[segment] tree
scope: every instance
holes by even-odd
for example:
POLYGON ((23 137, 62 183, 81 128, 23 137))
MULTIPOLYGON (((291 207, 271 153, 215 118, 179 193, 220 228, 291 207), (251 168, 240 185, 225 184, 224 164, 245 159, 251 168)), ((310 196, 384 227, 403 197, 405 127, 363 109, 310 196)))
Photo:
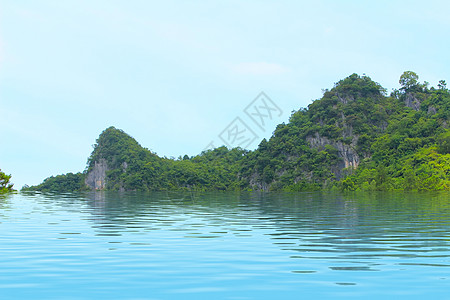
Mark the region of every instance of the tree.
POLYGON ((447 85, 445 80, 440 80, 438 86, 438 87, 440 90, 444 90, 446 89, 446 85, 447 85))
POLYGON ((341 190, 344 191, 355 191, 357 188, 355 184, 351 178, 350 177, 346 177, 342 182, 341 190))
POLYGON ((413 87, 418 85, 418 81, 419 77, 415 72, 409 71, 405 71, 401 76, 399 82, 402 87, 401 89, 404 90, 408 90, 412 88, 413 87))
POLYGON ((443 154, 447 154, 450 153, 450 130, 447 130, 447 131, 438 136, 437 140, 438 144, 438 149, 439 153, 443 154))
POLYGON ((13 184, 9 182, 11 177, 11 175, 7 175, 3 172, 2 172, 0 168, 0 193, 4 193, 13 191, 13 184))

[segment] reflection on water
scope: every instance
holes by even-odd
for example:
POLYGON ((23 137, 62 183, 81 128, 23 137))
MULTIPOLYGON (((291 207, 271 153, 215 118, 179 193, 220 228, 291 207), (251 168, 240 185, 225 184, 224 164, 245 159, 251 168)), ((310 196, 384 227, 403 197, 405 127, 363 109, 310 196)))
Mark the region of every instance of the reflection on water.
POLYGON ((105 297, 109 299, 177 299, 181 298, 248 299, 297 299, 300 294, 306 297, 368 297, 421 298, 425 296, 443 299, 447 297, 450 277, 450 193, 381 193, 359 194, 306 193, 290 194, 268 193, 122 193, 96 192, 81 194, 61 194, 57 195, 21 194, 0 198, 0 226, 2 234, 0 238, 0 291, 5 299, 29 298, 64 299, 79 299, 105 297))

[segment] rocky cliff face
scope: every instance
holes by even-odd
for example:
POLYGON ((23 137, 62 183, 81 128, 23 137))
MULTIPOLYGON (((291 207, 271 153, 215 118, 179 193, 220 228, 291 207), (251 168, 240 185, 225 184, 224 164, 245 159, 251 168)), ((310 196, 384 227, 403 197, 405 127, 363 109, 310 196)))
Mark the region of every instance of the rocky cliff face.
POLYGON ((249 180, 249 184, 256 190, 265 191, 265 192, 269 191, 269 186, 270 184, 263 182, 259 180, 257 174, 255 174, 257 173, 253 174, 249 180))
POLYGON ((355 149, 358 138, 358 136, 354 135, 351 144, 345 144, 341 141, 333 141, 326 137, 321 136, 316 132, 314 136, 307 137, 308 142, 312 148, 320 149, 324 149, 326 145, 332 146, 338 150, 338 154, 342 159, 342 163, 339 165, 332 168, 338 179, 341 177, 342 169, 347 168, 357 168, 360 162, 360 157, 355 149))
POLYGON ((106 185, 106 172, 108 168, 106 160, 102 158, 98 161, 95 161, 92 169, 87 175, 84 183, 92 189, 99 190, 105 189, 106 185))
POLYGON ((420 109, 421 101, 411 93, 407 93, 409 94, 406 94, 405 103, 406 106, 411 108, 417 111, 421 110, 420 109))

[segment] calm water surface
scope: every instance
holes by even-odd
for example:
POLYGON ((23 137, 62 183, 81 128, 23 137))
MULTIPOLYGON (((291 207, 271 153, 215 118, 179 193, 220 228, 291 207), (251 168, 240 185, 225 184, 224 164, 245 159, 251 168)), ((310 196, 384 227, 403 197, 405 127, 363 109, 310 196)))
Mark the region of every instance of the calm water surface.
POLYGON ((450 193, 414 194, 356 194, 342 195, 326 193, 279 194, 275 193, 208 193, 204 194, 176 193, 118 194, 120 193, 96 193, 52 195, 32 194, 17 194, 0 197, 0 299, 309 299, 313 298, 436 299, 450 299, 450 193))

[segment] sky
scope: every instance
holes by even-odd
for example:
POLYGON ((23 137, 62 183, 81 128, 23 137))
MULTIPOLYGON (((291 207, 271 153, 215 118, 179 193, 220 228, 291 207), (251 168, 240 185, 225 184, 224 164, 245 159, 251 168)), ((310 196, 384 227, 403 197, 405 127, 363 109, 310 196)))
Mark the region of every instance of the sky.
POLYGON ((366 74, 389 90, 399 88, 398 79, 405 70, 417 72, 420 81, 427 81, 435 87, 440 79, 450 80, 449 1, 252 1, 232 0, 210 1, 182 0, 150 1, 85 1, 81 0, 29 1, 0 0, 0 169, 11 176, 16 188, 40 183, 44 178, 62 173, 83 171, 95 140, 104 129, 112 125, 132 135, 140 144, 161 156, 174 157, 199 154, 211 145, 218 146, 227 143, 226 130, 238 124, 253 133, 254 138, 243 146, 253 150, 263 138, 269 138, 277 124, 288 121, 292 111, 305 107, 322 96, 322 89, 332 88, 334 83, 354 73, 366 74), (273 112, 261 127, 247 108, 259 107, 267 114, 273 112), (271 110, 261 108, 261 91, 271 110))

